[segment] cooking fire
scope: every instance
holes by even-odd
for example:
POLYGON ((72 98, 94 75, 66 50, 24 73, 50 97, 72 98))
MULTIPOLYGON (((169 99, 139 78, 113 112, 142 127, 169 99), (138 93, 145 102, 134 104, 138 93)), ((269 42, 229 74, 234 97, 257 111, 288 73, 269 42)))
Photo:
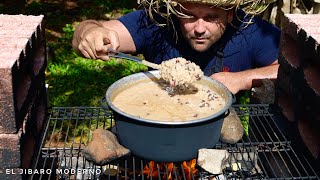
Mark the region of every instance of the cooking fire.
POLYGON ((167 163, 156 163, 155 161, 151 161, 145 166, 143 170, 143 174, 147 176, 147 178, 157 178, 165 180, 181 179, 185 179, 189 180, 193 179, 197 176, 198 172, 196 168, 196 159, 193 159, 189 161, 184 161, 181 163, 177 164, 171 163, 173 162, 167 163), (176 166, 180 166, 182 167, 178 169, 176 166))

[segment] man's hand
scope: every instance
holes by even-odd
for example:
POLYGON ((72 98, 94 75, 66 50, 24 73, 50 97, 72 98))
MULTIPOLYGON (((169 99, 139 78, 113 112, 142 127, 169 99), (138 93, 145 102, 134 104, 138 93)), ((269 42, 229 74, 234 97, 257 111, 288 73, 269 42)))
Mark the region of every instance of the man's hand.
POLYGON ((249 90, 253 87, 261 85, 261 80, 264 79, 276 79, 277 77, 278 69, 279 65, 277 59, 275 62, 268 66, 237 72, 221 72, 213 74, 210 77, 222 83, 223 84, 234 94, 238 93, 241 90, 249 90))
POLYGON ((72 43, 73 47, 79 55, 81 55, 87 58, 96 59, 108 60, 110 58, 107 56, 108 50, 108 48, 112 48, 115 49, 119 48, 120 45, 118 33, 114 31, 104 27, 101 23, 92 20, 88 20, 83 22, 77 27, 75 32, 74 35, 72 43))
POLYGON ((119 41, 118 34, 114 31, 107 29, 103 27, 97 27, 89 29, 83 34, 83 35, 78 46, 79 51, 87 58, 96 59, 108 60, 109 58, 107 55, 108 51, 108 47, 109 48, 117 49, 119 46, 119 41))
POLYGON ((120 21, 116 20, 105 21, 85 20, 80 23, 77 27, 74 33, 73 38, 72 44, 73 48, 78 54, 87 58, 96 59, 109 60, 108 52, 108 48, 112 48, 119 51, 127 53, 136 53, 136 48, 132 36, 126 28, 120 21))
POLYGON ((210 76, 212 78, 220 82, 226 86, 230 91, 231 92, 234 94, 238 93, 241 90, 247 89, 247 85, 242 77, 237 74, 239 73, 227 72, 218 72, 220 73, 215 73, 210 76))

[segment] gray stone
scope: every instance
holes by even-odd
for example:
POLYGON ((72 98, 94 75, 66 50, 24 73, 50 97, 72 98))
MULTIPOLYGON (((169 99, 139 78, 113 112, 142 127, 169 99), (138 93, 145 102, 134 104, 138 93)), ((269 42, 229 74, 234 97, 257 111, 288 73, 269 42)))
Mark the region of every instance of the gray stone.
POLYGON ((198 157, 197 162, 199 166, 208 172, 212 173, 213 174, 222 174, 222 170, 226 167, 227 161, 228 163, 229 153, 228 154, 227 150, 221 149, 204 149, 204 148, 198 150, 198 157))
POLYGON ((242 138, 244 131, 244 129, 240 119, 237 114, 234 108, 232 107, 229 108, 230 112, 230 113, 224 120, 221 131, 220 140, 221 141, 225 143, 228 143, 233 144, 237 142, 242 138))
POLYGON ((82 152, 85 156, 88 161, 92 161, 94 164, 103 165, 113 160, 129 154, 130 150, 124 147, 118 143, 118 140, 116 136, 111 132, 100 128, 101 129, 96 129, 92 134, 92 141, 84 148, 82 152))

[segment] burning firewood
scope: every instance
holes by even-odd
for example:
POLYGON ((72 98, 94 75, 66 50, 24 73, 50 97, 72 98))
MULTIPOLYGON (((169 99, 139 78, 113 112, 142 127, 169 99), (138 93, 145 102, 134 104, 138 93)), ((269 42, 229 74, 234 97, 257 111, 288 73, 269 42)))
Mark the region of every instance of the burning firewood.
POLYGON ((92 140, 82 151, 85 157, 88 161, 92 161, 95 164, 99 165, 103 165, 113 160, 129 154, 130 150, 126 148, 119 144, 117 137, 111 132, 100 128, 95 130, 92 135, 92 140))

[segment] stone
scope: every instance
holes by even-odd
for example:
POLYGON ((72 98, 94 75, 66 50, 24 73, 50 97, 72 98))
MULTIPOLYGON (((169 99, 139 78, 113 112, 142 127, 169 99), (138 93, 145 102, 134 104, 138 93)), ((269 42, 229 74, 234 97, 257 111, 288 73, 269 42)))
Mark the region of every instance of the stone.
POLYGON ((224 119, 221 131, 220 140, 221 141, 225 143, 228 143, 233 144, 239 141, 242 137, 244 133, 244 129, 240 119, 237 114, 234 108, 230 106, 229 111, 230 109, 230 114, 226 117, 224 119))
POLYGON ((227 151, 228 150, 220 149, 207 149, 203 148, 198 150, 198 157, 197 162, 199 166, 208 172, 214 174, 222 174, 223 170, 228 162, 229 154, 227 151))
POLYGON ((103 165, 113 160, 130 154, 130 150, 126 148, 119 144, 117 137, 110 131, 99 128, 92 132, 92 141, 84 148, 82 152, 85 156, 85 157, 88 161, 92 161, 95 164, 99 165, 103 165))
POLYGON ((265 104, 273 104, 275 99, 275 86, 272 80, 268 79, 262 79, 262 84, 261 86, 252 88, 252 93, 253 97, 254 97, 259 100, 260 103, 265 104))

